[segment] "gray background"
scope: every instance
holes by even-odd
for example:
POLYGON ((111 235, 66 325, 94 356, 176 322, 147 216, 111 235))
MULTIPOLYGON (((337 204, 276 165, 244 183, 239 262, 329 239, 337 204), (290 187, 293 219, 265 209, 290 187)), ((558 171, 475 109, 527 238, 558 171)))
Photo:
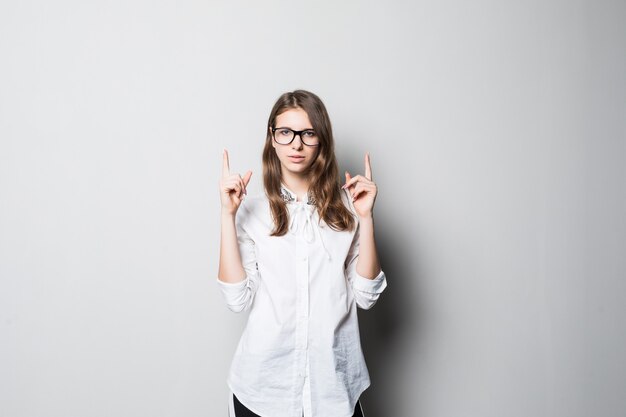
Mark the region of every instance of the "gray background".
POLYGON ((2 1, 0 9, 0 417, 105 416, 226 416, 226 373, 246 317, 227 310, 216 283, 219 248, 219 181, 222 147, 230 151, 233 172, 253 171, 250 193, 262 192, 260 157, 270 108, 280 93, 302 87, 322 97, 333 120, 340 168, 363 174, 363 153, 370 151, 374 181, 380 186, 375 209, 377 243, 390 286, 372 311, 360 311, 362 340, 373 383, 362 398, 367 416, 484 417, 620 416, 626 407, 626 332, 625 195, 626 117, 626 5, 624 1, 243 2, 55 1, 2 1))

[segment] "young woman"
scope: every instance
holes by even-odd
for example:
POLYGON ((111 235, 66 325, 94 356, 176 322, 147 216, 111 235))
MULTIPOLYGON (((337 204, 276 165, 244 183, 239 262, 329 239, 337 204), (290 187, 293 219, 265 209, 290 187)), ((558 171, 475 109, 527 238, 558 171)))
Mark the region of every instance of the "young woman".
POLYGON ((365 175, 352 176, 346 171, 345 184, 340 186, 331 124, 325 107, 319 97, 309 91, 297 90, 280 95, 270 114, 262 158, 264 193, 247 197, 247 188, 252 172, 248 170, 244 176, 230 172, 228 153, 224 150, 220 194, 222 211, 220 261, 217 281, 223 293, 227 306, 234 312, 249 311, 248 319, 231 364, 228 377, 230 417, 347 417, 364 415, 359 399, 370 380, 360 343, 357 307, 370 310, 388 284, 380 266, 375 245, 373 211, 377 188, 372 178, 369 154, 365 154, 365 175))

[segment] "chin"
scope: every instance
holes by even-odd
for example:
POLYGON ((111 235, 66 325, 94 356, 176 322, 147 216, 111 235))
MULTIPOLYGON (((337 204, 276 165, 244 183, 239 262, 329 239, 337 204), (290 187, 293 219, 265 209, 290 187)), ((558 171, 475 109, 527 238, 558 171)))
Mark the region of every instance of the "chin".
POLYGON ((287 165, 283 165, 282 169, 287 170, 296 173, 302 173, 308 171, 310 167, 310 165, 295 164, 291 164, 287 165))

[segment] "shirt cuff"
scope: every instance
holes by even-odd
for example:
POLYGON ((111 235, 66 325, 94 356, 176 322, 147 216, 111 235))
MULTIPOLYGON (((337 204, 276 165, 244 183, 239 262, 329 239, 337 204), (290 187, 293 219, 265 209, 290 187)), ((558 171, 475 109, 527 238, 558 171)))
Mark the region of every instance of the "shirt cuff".
POLYGON ((387 286, 386 276, 382 268, 377 276, 373 279, 369 279, 359 274, 355 268, 355 279, 353 282, 353 288, 360 291, 368 293, 377 294, 382 293, 387 286))
POLYGON ((243 280, 235 283, 221 281, 218 277, 216 280, 224 294, 228 300, 235 298, 241 294, 242 290, 246 287, 249 277, 246 276, 243 280))
POLYGON ((218 278, 216 278, 216 281, 221 285, 228 287, 232 287, 243 286, 248 278, 249 277, 247 277, 242 280, 241 281, 232 283, 233 282, 227 282, 223 281, 218 278))

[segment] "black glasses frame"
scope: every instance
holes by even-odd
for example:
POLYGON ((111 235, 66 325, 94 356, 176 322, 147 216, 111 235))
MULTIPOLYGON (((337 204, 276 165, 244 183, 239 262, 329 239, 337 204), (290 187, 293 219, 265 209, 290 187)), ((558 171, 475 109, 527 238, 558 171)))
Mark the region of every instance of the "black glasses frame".
POLYGON ((275 142, 281 145, 288 145, 292 143, 296 136, 300 136, 300 139, 302 143, 308 146, 315 147, 315 146, 319 146, 319 143, 313 145, 307 144, 303 138, 302 133, 311 131, 311 132, 315 133, 313 129, 307 129, 299 131, 294 130, 286 127, 272 127, 271 132, 272 130, 272 136, 275 142), (293 135, 291 140, 288 143, 284 144, 285 143, 280 143, 276 140, 275 135, 276 130, 280 130, 279 129, 283 130, 287 130, 291 131, 293 135))

